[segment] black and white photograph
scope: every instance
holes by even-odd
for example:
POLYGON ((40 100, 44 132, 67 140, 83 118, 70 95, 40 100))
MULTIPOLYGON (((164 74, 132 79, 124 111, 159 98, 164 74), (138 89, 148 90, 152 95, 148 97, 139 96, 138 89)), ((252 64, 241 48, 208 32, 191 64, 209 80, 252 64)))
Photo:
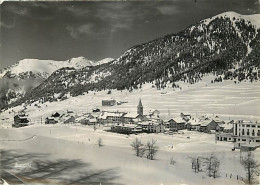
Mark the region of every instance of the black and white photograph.
POLYGON ((184 185, 260 185, 260 0, 150 0, 52 1, 0 1, 0 185, 184 185))

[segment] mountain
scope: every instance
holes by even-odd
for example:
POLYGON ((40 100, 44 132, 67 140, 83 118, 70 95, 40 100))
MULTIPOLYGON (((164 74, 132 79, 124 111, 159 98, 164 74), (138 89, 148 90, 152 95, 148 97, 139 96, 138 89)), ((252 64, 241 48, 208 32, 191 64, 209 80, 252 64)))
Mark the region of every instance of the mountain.
POLYGON ((160 89, 170 85, 175 89, 180 87, 175 83, 181 81, 185 83, 192 84, 201 80, 204 75, 211 74, 215 75, 215 79, 211 83, 220 82, 223 80, 231 79, 237 82, 244 80, 252 82, 259 80, 260 36, 260 14, 254 15, 241 15, 234 12, 226 12, 205 20, 200 21, 177 33, 170 34, 152 41, 134 46, 125 52, 122 56, 111 62, 90 68, 83 68, 79 70, 68 68, 64 68, 56 71, 51 75, 41 84, 36 88, 29 92, 26 96, 12 105, 20 104, 26 101, 54 101, 58 99, 64 99, 69 95, 76 96, 88 91, 93 90, 99 91, 109 89, 115 89, 119 90, 126 89, 130 91, 134 89, 141 88, 143 84, 150 83, 160 89))
POLYGON ((98 61, 93 61, 86 59, 83 57, 76 58, 72 58, 68 60, 64 61, 45 60, 33 59, 25 59, 18 62, 13 65, 6 68, 0 71, 0 85, 1 89, 0 94, 0 104, 8 104, 23 96, 26 92, 38 86, 45 80, 55 71, 62 68, 67 67, 77 70, 87 67, 90 68, 94 66, 103 64, 111 61, 114 59, 109 58, 98 61))

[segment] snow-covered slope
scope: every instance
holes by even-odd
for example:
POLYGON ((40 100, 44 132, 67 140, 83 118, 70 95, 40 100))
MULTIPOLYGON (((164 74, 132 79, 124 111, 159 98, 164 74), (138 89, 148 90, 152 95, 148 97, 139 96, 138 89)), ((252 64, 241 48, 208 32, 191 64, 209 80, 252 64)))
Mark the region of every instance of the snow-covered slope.
POLYGON ((226 18, 231 18, 229 19, 235 21, 234 17, 235 18, 237 19, 235 20, 240 20, 244 19, 244 20, 249 22, 258 29, 259 27, 260 29, 260 14, 244 15, 236 13, 236 12, 231 11, 229 12, 225 12, 221 14, 219 14, 210 18, 204 20, 204 23, 208 25, 211 21, 217 18, 223 17, 226 18))
POLYGON ((103 59, 99 61, 96 62, 97 65, 101 65, 107 63, 108 63, 114 60, 113 58, 107 58, 103 59))
POLYGON ((93 66, 97 64, 93 61, 86 59, 83 57, 79 57, 77 58, 73 58, 69 60, 65 61, 44 60, 34 59, 24 59, 11 66, 4 70, 0 73, 0 77, 2 77, 8 72, 12 75, 17 77, 18 76, 25 73, 30 72, 37 74, 45 78, 47 78, 50 74, 59 69, 65 67, 72 67, 76 69, 78 69, 89 66, 93 66))
POLYGON ((12 102, 21 97, 28 91, 34 88, 39 85, 53 73, 53 72, 65 67, 75 68, 76 70, 79 69, 91 67, 98 65, 104 64, 113 60, 110 58, 106 58, 102 60, 98 61, 92 61, 87 59, 83 57, 78 57, 76 58, 72 58, 68 60, 64 61, 45 60, 33 59, 24 59, 0 71, 0 104, 4 105, 12 102))

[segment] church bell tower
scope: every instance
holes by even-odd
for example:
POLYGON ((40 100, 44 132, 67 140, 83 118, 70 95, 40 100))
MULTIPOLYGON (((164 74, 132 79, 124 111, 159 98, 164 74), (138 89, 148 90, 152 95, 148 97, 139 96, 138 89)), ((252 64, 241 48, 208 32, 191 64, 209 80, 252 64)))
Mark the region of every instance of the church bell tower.
POLYGON ((137 114, 141 115, 142 117, 143 115, 143 106, 141 100, 140 98, 139 103, 137 107, 137 114))

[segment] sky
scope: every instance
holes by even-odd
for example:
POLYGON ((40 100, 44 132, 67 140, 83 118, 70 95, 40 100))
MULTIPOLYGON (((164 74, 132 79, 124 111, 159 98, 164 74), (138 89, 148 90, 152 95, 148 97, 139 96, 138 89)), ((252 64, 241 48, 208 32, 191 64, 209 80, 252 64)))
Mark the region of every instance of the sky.
POLYGON ((100 1, 70 2, 5 2, 0 5, 0 69, 4 68, 13 64, 18 61, 26 58, 60 60, 66 60, 75 57, 82 56, 91 60, 99 60, 110 57, 117 58, 134 45, 141 44, 165 35, 178 32, 192 24, 203 19, 228 11, 234 11, 241 14, 253 14, 260 13, 260 0, 185 0, 151 1, 148 0, 144 1, 100 1))

